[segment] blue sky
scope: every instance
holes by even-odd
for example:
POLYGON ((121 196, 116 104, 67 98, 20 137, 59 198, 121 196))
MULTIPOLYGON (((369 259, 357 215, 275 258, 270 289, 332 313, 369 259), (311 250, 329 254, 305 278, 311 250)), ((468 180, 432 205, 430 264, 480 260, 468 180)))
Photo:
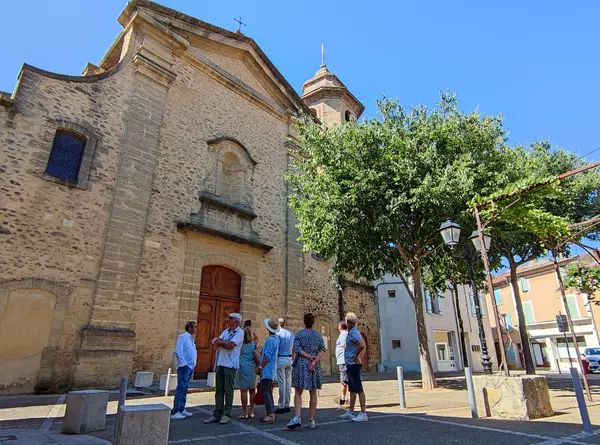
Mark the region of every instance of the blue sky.
MULTIPOLYGON (((503 113, 512 144, 544 139, 582 155, 600 147, 596 132, 600 121, 600 56, 600 33, 596 32, 600 2, 589 0, 574 2, 529 0, 496 2, 431 0, 427 1, 332 1, 278 2, 161 0, 163 4, 221 27, 236 30, 235 17, 240 16, 247 25, 242 31, 256 41, 296 90, 320 67, 320 44, 325 43, 326 63, 366 106, 366 115, 375 115, 375 100, 383 94, 399 98, 405 106, 421 103, 434 104, 439 90, 449 88, 457 93, 461 105, 466 111, 478 106, 486 114, 503 113)), ((0 90, 12 92, 22 62, 64 74, 79 74, 87 62, 98 62, 120 30, 116 18, 125 5, 125 0, 84 1, 80 0, 30 0, 26 2, 3 2, 3 25, 0 29, 0 90)), ((600 160, 600 150, 588 157, 589 161, 600 160)))

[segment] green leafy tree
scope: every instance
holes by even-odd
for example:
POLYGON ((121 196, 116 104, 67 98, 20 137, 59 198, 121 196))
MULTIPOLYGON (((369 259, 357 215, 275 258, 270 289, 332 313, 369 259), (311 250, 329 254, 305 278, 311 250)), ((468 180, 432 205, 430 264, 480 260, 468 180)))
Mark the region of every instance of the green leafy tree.
POLYGON ((333 274, 347 273, 372 280, 380 278, 385 270, 405 278, 405 285, 415 307, 423 389, 436 388, 424 319, 423 291, 423 272, 436 262, 436 251, 445 247, 438 232, 441 222, 448 218, 459 221, 472 217, 467 204, 479 193, 490 194, 499 186, 506 186, 506 149, 501 118, 480 115, 477 111, 466 114, 458 108, 455 96, 445 93, 432 111, 421 105, 406 111, 396 100, 383 100, 377 103, 382 118, 347 123, 328 129, 305 119, 298 122, 300 148, 296 157, 294 172, 288 178, 293 190, 290 204, 298 220, 298 226, 305 249, 319 252, 324 258, 333 260, 333 274))
MULTIPOLYGON (((600 176, 593 172, 583 173, 561 182, 556 179, 560 174, 585 165, 585 161, 574 154, 561 149, 553 149, 548 142, 539 142, 532 145, 529 151, 519 146, 514 152, 513 169, 508 173, 513 176, 510 186, 481 201, 523 190, 518 196, 500 200, 481 213, 485 220, 494 220, 491 230, 494 237, 495 249, 506 258, 510 271, 509 277, 515 303, 527 374, 536 374, 534 366, 522 303, 517 270, 519 266, 545 255, 551 250, 554 256, 568 253, 568 244, 560 242, 574 235, 569 225, 596 216, 600 210, 597 194, 600 187, 600 176), (527 190, 535 185, 546 183, 546 187, 527 190)), ((572 238, 577 243, 587 236, 583 232, 572 238)))
POLYGON ((594 302, 594 304, 599 305, 600 301, 595 301, 595 297, 593 294, 600 289, 600 265, 596 264, 589 265, 578 262, 569 264, 564 270, 563 281, 565 288, 577 289, 581 292, 588 294, 588 299, 594 302))

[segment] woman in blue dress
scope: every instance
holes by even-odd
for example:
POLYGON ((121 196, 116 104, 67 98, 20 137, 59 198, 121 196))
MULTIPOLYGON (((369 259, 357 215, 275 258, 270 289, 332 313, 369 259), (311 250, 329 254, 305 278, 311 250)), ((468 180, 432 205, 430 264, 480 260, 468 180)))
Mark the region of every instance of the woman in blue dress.
POLYGON ((321 334, 312 328, 314 324, 315 318, 311 313, 306 313, 304 319, 305 329, 298 332, 295 337, 293 351, 295 353, 294 366, 292 378, 292 385, 295 389, 295 415, 286 426, 290 429, 294 429, 301 426, 302 395, 304 390, 308 390, 310 394, 309 417, 308 428, 312 430, 316 426, 314 418, 317 406, 317 392, 322 386, 322 375, 320 361, 326 351, 325 345, 321 334))
POLYGON ((236 374, 235 389, 241 389, 241 402, 243 414, 237 417, 239 419, 250 419, 255 417, 254 411, 255 405, 254 401, 256 390, 256 369, 260 358, 255 333, 248 324, 244 329, 244 342, 242 345, 240 353, 240 364, 236 374), (250 396, 249 401, 249 410, 248 407, 248 396, 250 396))

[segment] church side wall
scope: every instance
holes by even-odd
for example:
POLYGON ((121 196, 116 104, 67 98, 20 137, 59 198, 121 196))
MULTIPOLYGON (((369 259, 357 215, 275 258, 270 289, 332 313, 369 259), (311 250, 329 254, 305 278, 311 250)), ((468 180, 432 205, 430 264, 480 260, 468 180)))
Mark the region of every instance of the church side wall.
MULTIPOLYGON (((2 193, 0 214, 0 331, 3 324, 10 324, 12 315, 6 311, 40 295, 50 302, 45 311, 49 313, 49 329, 38 348, 27 353, 39 356, 33 365, 38 371, 25 378, 8 370, 19 369, 19 360, 25 360, 31 366, 31 356, 21 357, 4 349, 0 353, 0 392, 14 393, 63 388, 70 384, 79 338, 79 331, 88 323, 105 234, 124 126, 124 115, 128 107, 131 69, 125 64, 110 75, 87 78, 56 75, 25 66, 21 74, 14 103, 0 107, 0 189, 2 193), (74 187, 57 183, 44 174, 57 127, 81 133, 88 138, 83 163, 88 163, 84 178, 74 187)), ((25 329, 30 324, 46 323, 31 312, 20 324, 25 329)), ((19 342, 19 335, 15 335, 14 341, 19 342)))

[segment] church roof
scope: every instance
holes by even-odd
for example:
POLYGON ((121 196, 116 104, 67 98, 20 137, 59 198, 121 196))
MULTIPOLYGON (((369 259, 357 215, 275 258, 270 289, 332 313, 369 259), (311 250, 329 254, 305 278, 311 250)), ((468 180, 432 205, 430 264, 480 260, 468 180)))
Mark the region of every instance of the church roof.
POLYGON ((226 38, 235 40, 249 45, 260 59, 264 63, 285 92, 299 111, 301 109, 310 114, 310 110, 298 94, 258 45, 252 38, 246 36, 240 32, 232 32, 180 12, 157 3, 147 0, 130 0, 119 19, 120 23, 124 25, 126 21, 136 9, 141 7, 165 17, 190 25, 194 28, 203 30, 205 32, 214 33, 226 38))

